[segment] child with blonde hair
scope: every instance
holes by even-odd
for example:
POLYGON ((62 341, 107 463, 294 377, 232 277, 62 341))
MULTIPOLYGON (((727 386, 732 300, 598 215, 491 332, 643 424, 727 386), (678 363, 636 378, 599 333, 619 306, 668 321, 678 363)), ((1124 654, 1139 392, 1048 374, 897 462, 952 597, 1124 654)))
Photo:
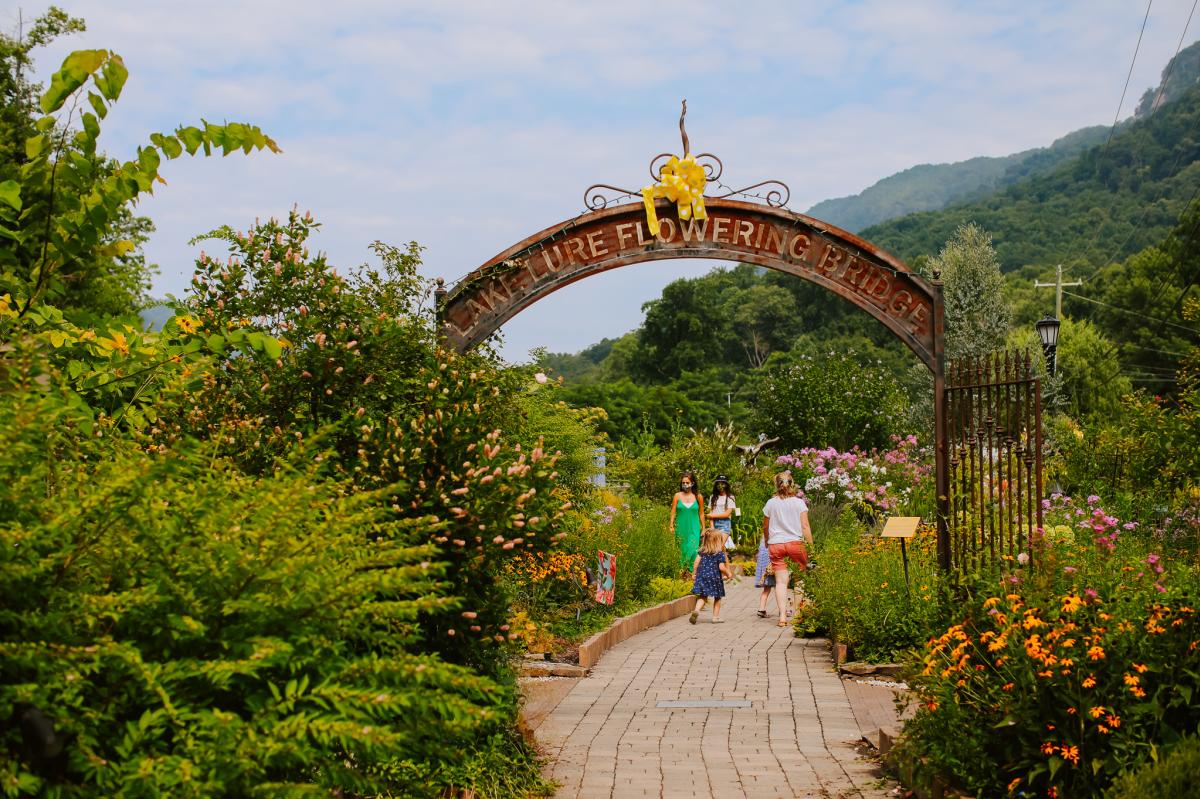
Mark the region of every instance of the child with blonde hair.
POLYGON ((709 598, 713 601, 713 623, 722 623, 720 616, 721 599, 726 595, 723 580, 728 578, 730 573, 725 548, 725 533, 714 527, 709 527, 703 531, 698 553, 693 564, 694 582, 692 593, 698 597, 695 608, 688 619, 691 624, 696 624, 700 612, 709 598))

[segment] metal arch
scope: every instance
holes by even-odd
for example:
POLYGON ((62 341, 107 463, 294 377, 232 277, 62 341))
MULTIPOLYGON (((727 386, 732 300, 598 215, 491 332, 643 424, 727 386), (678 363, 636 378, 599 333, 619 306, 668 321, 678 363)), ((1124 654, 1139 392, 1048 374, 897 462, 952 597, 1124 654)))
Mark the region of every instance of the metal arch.
MULTIPOLYGON (((681 232, 672 243, 650 238, 645 231, 642 206, 629 204, 600 209, 550 227, 505 250, 468 275, 448 293, 441 310, 448 344, 465 350, 483 341, 517 313, 558 289, 589 276, 632 264, 676 258, 699 258, 751 263, 798 276, 825 288, 870 314, 906 344, 931 371, 936 371, 935 324, 937 287, 912 271, 903 262, 853 234, 804 215, 761 204, 714 198, 708 202, 710 234, 707 241, 683 242, 681 232), (910 321, 901 318, 870 297, 870 292, 822 271, 803 259, 732 243, 716 234, 726 216, 743 224, 750 220, 802 235, 836 249, 840 257, 850 257, 891 277, 916 299, 928 304, 927 332, 921 334, 910 321), (613 251, 613 230, 620 226, 627 247, 613 251), (589 231, 593 234, 591 251, 601 253, 592 259, 586 242, 589 231), (545 272, 536 276, 531 273, 540 268, 545 272), (565 258, 576 263, 558 263, 565 258), (574 241, 574 254, 568 249, 574 241)), ((660 209, 667 226, 679 231, 681 224, 668 207, 660 209)))

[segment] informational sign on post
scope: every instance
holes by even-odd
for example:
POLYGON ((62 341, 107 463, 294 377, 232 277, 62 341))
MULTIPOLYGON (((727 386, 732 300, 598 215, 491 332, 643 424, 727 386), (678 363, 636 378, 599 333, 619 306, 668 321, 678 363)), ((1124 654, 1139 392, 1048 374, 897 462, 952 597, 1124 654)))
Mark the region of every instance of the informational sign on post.
POLYGON ((887 520, 883 529, 880 534, 883 538, 898 538, 900 541, 906 588, 907 592, 909 585, 909 570, 906 546, 906 541, 914 537, 921 520, 921 517, 892 517, 887 520))
POLYGON ((598 566, 595 602, 601 604, 612 605, 614 601, 615 587, 616 555, 598 550, 598 566))

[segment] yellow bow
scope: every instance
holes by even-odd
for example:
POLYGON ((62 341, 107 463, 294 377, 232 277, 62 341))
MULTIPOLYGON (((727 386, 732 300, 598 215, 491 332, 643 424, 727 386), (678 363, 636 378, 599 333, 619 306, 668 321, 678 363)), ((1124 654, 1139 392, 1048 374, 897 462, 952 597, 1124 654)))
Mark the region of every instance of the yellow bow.
POLYGON ((681 220, 686 220, 692 217, 701 220, 707 219, 703 198, 707 177, 704 169, 689 152, 683 159, 673 156, 660 170, 660 182, 652 186, 646 186, 642 190, 648 225, 651 235, 658 236, 660 227, 655 208, 654 198, 664 197, 677 204, 678 215, 681 220))

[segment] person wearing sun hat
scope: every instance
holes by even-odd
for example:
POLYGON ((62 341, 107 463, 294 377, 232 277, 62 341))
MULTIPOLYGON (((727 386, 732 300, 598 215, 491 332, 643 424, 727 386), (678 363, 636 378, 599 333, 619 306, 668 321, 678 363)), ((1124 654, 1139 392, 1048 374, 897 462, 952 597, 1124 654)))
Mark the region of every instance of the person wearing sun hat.
POLYGON ((733 548, 734 544, 732 538, 732 517, 737 511, 736 499, 731 492, 729 481, 726 475, 720 473, 714 481, 708 508, 708 517, 712 526, 722 532, 725 537, 724 544, 726 548, 733 548))

